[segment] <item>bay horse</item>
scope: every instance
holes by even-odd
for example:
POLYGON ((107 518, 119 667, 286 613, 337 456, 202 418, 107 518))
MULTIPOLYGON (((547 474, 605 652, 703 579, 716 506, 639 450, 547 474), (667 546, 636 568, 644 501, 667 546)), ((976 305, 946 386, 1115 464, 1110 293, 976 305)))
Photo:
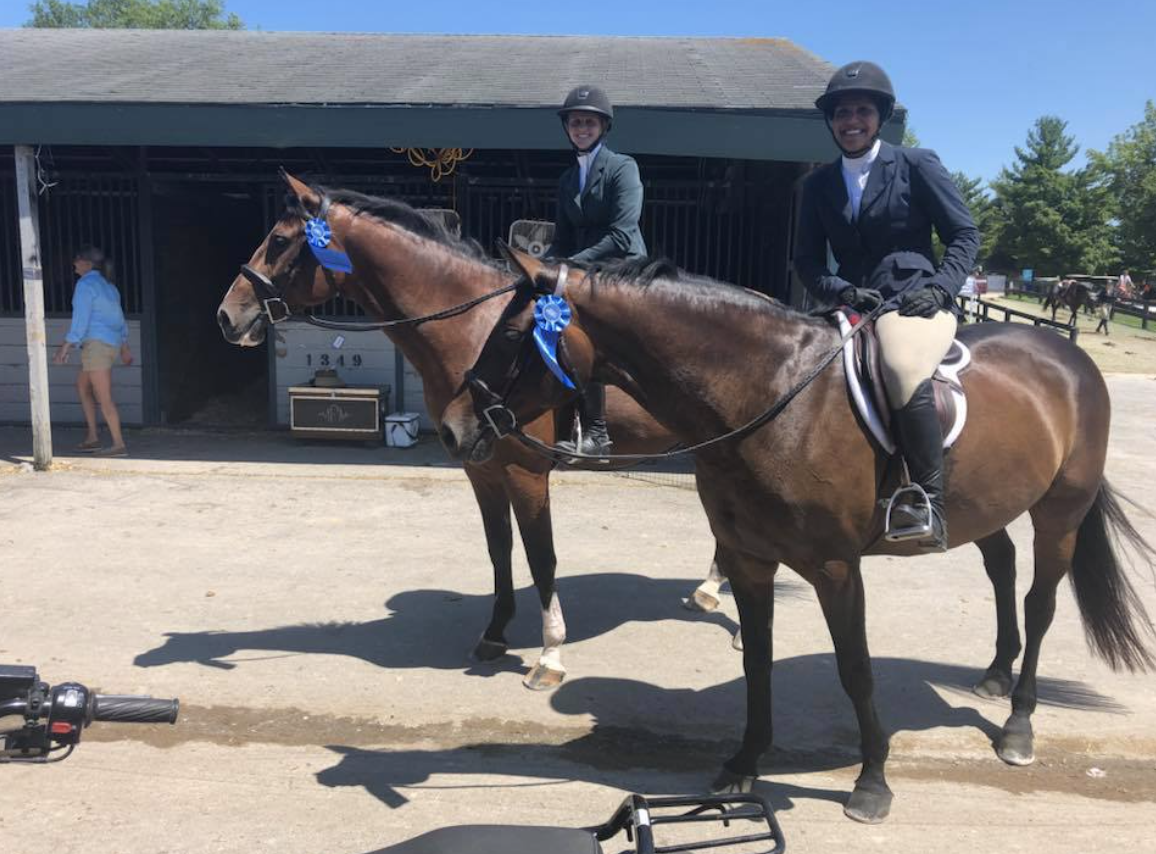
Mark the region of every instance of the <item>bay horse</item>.
MULTIPOLYGON (((533 419, 573 394, 546 369, 526 335, 533 330, 535 301, 560 291, 571 314, 558 346, 560 364, 578 386, 591 377, 622 386, 687 445, 704 442, 778 411, 777 419, 696 452, 696 483, 715 538, 718 566, 730 581, 740 616, 748 714, 740 751, 724 763, 716 788, 749 788, 758 774, 758 759, 772 743, 771 677, 774 576, 786 564, 814 586, 833 640, 841 682, 855 707, 861 738, 862 768, 844 812, 857 821, 878 822, 888 815, 893 796, 883 773, 890 746, 875 709, 860 562, 862 555, 913 555, 919 546, 883 540, 880 495, 888 495, 896 467, 874 443, 849 402, 842 362, 819 371, 823 358, 840 349, 840 337, 827 320, 802 315, 752 291, 684 274, 669 265, 623 265, 617 273, 553 266, 516 251, 509 252, 523 275, 516 297, 495 326, 465 389, 443 414, 442 437, 453 454, 480 464, 494 452, 496 434, 533 419), (781 411, 765 409, 769 401, 790 401, 781 411)), ((995 592, 998 620, 995 657, 975 690, 986 697, 1011 695, 1012 710, 997 740, 997 754, 1011 765, 1034 761, 1031 717, 1037 704, 1037 668, 1042 641, 1053 617, 1057 584, 1070 572, 1090 647, 1115 668, 1148 669, 1154 662, 1144 638, 1151 631, 1142 604, 1121 568, 1112 538, 1121 535, 1149 561, 1154 553, 1129 521, 1104 475, 1111 405, 1104 380, 1087 354, 1052 332, 1019 325, 984 323, 959 329, 975 360, 962 380, 971 403, 966 427, 947 455, 950 548, 976 542, 995 592), (1012 689, 1012 666, 1021 649, 1014 602, 1015 550, 1006 526, 1026 511, 1034 523, 1035 578, 1025 601, 1026 641, 1019 679, 1012 689)))
MULTIPOLYGON (((453 237, 442 227, 406 204, 340 190, 328 195, 283 172, 292 203, 252 255, 248 268, 278 286, 283 300, 294 310, 321 304, 339 293, 360 305, 370 317, 379 320, 414 318, 480 298, 512 282, 515 276, 485 258, 475 244, 453 237), (323 269, 305 247, 304 223, 321 210, 323 197, 328 199, 328 223, 336 240, 352 260, 353 273, 336 273, 323 269)), ((533 691, 555 688, 566 676, 561 654, 566 625, 555 587, 556 560, 549 497, 550 463, 512 441, 501 443, 492 460, 464 466, 481 514, 494 580, 494 602, 490 620, 471 655, 478 661, 494 661, 507 651, 505 630, 516 612, 511 562, 513 544, 510 512, 516 518, 542 611, 544 649, 523 683, 533 691)), ((508 296, 487 301, 454 317, 426 323, 394 326, 385 331, 422 377, 426 408, 435 421, 459 388, 508 296)), ((226 341, 243 346, 259 346, 264 340, 271 320, 253 283, 245 274, 236 276, 218 309, 218 322, 226 341)), ((608 390, 608 418, 615 447, 627 451, 658 451, 674 445, 675 438, 620 389, 608 390)), ((548 443, 570 431, 565 411, 536 418, 526 429, 548 443)), ((718 575, 714 565, 703 587, 717 592, 718 575)), ((690 601, 711 605, 711 599, 695 595, 690 601)))

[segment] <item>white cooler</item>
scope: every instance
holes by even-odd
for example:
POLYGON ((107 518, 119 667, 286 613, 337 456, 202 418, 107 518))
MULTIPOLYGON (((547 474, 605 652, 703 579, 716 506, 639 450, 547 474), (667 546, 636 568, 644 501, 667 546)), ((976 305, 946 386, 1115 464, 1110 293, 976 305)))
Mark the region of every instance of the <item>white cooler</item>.
POLYGON ((419 413, 403 412, 398 412, 385 416, 385 437, 386 445, 392 447, 411 447, 417 443, 419 431, 419 413))

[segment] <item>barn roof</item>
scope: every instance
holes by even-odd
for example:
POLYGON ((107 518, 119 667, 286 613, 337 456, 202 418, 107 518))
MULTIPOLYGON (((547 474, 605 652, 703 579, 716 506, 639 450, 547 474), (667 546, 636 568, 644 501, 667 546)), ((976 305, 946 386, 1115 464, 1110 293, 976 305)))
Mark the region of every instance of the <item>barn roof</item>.
POLYGON ((813 106, 834 67, 783 38, 665 38, 566 36, 420 35, 217 31, 91 30, 18 29, 0 31, 0 141, 86 144, 319 145, 347 146, 373 144, 531 148, 558 148, 558 125, 547 120, 570 87, 584 81, 604 86, 616 105, 615 144, 627 151, 809 160, 832 153, 821 116, 813 106))

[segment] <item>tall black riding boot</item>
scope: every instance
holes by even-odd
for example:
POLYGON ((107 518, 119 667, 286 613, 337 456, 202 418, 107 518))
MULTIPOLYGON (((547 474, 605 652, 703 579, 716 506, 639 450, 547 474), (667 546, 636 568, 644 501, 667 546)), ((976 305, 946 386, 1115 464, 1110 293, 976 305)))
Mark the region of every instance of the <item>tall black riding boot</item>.
POLYGON ((935 407, 932 382, 929 378, 920 384, 910 401, 901 409, 893 411, 894 431, 912 482, 919 485, 927 495, 929 506, 923 505, 910 491, 900 496, 892 510, 890 527, 892 531, 908 528, 927 527, 930 521, 930 534, 919 541, 926 552, 945 551, 947 546, 947 530, 944 513, 945 478, 944 474, 943 437, 935 407))
POLYGON ((559 442, 557 447, 568 452, 575 452, 591 456, 599 456, 608 454, 612 444, 608 435, 606 419, 605 388, 604 383, 588 382, 578 403, 579 420, 581 425, 581 441, 577 444, 572 441, 559 442))

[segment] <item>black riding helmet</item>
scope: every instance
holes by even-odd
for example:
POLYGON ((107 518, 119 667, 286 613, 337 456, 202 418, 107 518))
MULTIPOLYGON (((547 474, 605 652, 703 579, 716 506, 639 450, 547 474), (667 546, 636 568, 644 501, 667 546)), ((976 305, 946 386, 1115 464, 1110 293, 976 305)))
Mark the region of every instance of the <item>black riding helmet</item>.
POLYGON ((830 119, 840 96, 852 93, 870 96, 878 103, 880 118, 880 125, 886 123, 893 113, 896 98, 890 79, 884 70, 876 64, 868 61, 857 61, 847 64, 837 70, 830 80, 823 95, 816 99, 815 104, 830 119))
MULTIPOLYGON (((823 111, 828 128, 835 137, 831 124, 835 109, 842 97, 851 94, 864 95, 874 100, 880 117, 878 133, 868 142, 868 147, 873 145, 884 125, 894 112, 895 94, 889 77, 880 66, 868 61, 856 61, 839 68, 831 78, 823 95, 815 100, 816 107, 823 111)), ((836 145, 848 156, 857 156, 863 152, 845 151, 835 138, 836 145)))
POLYGON ((566 97, 562 107, 557 111, 565 131, 567 116, 573 112, 590 112, 606 118, 606 130, 593 145, 596 146, 610 129, 613 121, 613 105, 604 90, 595 86, 578 86, 571 90, 566 97))

